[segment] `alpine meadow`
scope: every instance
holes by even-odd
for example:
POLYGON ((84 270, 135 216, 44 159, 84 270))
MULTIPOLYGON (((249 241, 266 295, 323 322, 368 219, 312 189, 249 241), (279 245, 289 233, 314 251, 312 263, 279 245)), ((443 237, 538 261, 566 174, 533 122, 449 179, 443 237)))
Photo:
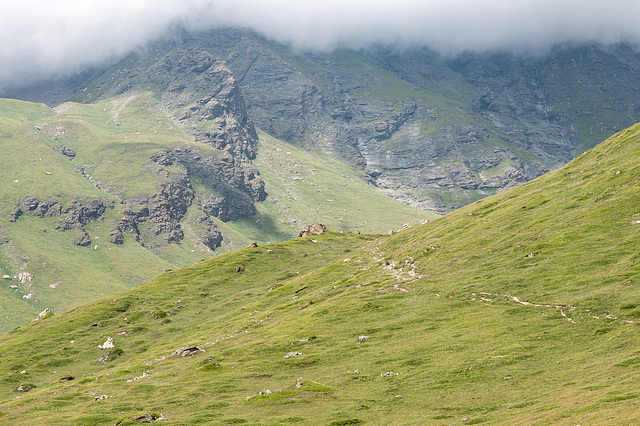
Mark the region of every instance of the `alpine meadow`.
POLYGON ((0 113, 0 423, 15 425, 127 425, 157 422, 169 425, 213 424, 299 425, 625 425, 640 424, 640 122, 640 66, 640 54, 634 43, 566 42, 535 52, 472 49, 451 53, 412 44, 400 47, 375 42, 359 49, 339 42, 334 49, 306 50, 248 26, 191 31, 181 26, 97 65, 3 89, 0 113))

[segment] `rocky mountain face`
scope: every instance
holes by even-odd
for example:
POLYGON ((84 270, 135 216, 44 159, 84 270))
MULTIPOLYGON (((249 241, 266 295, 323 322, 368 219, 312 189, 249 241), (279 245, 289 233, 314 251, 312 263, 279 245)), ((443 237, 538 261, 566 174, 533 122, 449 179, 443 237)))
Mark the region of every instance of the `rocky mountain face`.
POLYGON ((517 185, 558 167, 611 134, 638 120, 640 55, 625 46, 606 48, 592 45, 559 47, 544 57, 527 57, 504 54, 483 55, 470 53, 448 58, 425 49, 400 52, 382 49, 372 51, 290 56, 254 43, 251 48, 242 47, 243 54, 230 55, 228 66, 242 77, 241 84, 252 117, 259 127, 282 139, 311 148, 327 151, 367 172, 372 183, 391 195, 413 205, 443 213, 485 195, 517 185))
POLYGON ((150 157, 150 167, 157 175, 166 177, 158 184, 158 191, 144 196, 124 200, 129 208, 112 232, 112 243, 122 241, 121 232, 132 232, 141 243, 153 246, 180 242, 184 236, 180 225, 188 208, 194 203, 204 213, 195 220, 205 229, 201 233, 203 243, 213 251, 224 239, 209 215, 225 221, 256 214, 255 203, 266 199, 264 184, 257 170, 249 164, 256 154, 257 135, 234 76, 221 60, 201 49, 176 49, 170 51, 149 67, 139 63, 132 69, 122 67, 119 84, 101 94, 101 98, 123 93, 151 89, 161 97, 156 107, 183 129, 190 138, 222 151, 216 156, 207 155, 192 147, 161 150, 150 157), (208 190, 203 193, 193 189, 191 179, 198 179, 208 190), (178 172, 167 173, 169 167, 178 172), (138 228, 142 224, 146 224, 143 231, 138 228))
MULTIPOLYGON (((251 203, 264 197, 257 174, 247 164, 255 155, 255 125, 271 135, 307 149, 324 151, 365 171, 371 184, 405 203, 442 213, 534 178, 565 163, 618 130, 640 120, 640 55, 629 46, 606 47, 597 45, 559 46, 542 56, 466 53, 451 58, 426 49, 396 50, 381 47, 360 52, 340 50, 329 53, 298 53, 246 32, 226 29, 204 34, 182 34, 134 54, 97 78, 76 81, 73 100, 89 102, 136 90, 154 90, 160 94, 159 107, 196 140, 227 152, 226 165, 237 172, 216 173, 218 187, 233 188, 237 196, 198 201, 205 210, 228 219, 238 214, 251 214, 251 203), (236 204, 227 206, 223 198, 236 204)), ((200 167, 182 155, 182 163, 190 174, 200 167)), ((41 92, 39 100, 60 101, 50 92, 41 92)), ((69 93, 70 82, 65 83, 58 93, 69 93)))
MULTIPOLYGON (((115 197, 125 206, 121 219, 113 224, 109 238, 110 242, 118 245, 124 243, 124 233, 131 233, 139 243, 151 249, 169 244, 180 243, 184 237, 185 216, 190 206, 194 205, 203 213, 194 220, 203 244, 212 250, 219 247, 224 237, 210 217, 215 217, 225 222, 256 214, 255 202, 264 201, 266 197, 265 186, 256 168, 250 165, 256 154, 257 134, 234 75, 226 66, 224 61, 201 49, 170 49, 152 62, 149 55, 137 56, 125 66, 116 66, 116 84, 105 85, 100 81, 94 82, 92 94, 98 92, 101 99, 117 96, 111 117, 116 126, 120 126, 123 110, 129 106, 139 92, 152 90, 158 97, 154 107, 171 120, 189 139, 216 148, 203 153, 194 145, 183 148, 170 145, 150 155, 144 167, 155 183, 155 190, 125 195, 126 184, 97 175, 93 159, 79 159, 75 151, 63 144, 66 138, 74 139, 74 122, 61 122, 54 128, 40 128, 43 134, 58 143, 54 150, 76 165, 75 170, 93 182, 98 188, 115 197), (200 189, 193 188, 192 182, 195 178, 200 184, 200 189)), ((75 244, 83 246, 91 244, 91 239, 82 226, 88 220, 101 219, 105 208, 92 214, 84 214, 85 210, 95 211, 94 204, 107 201, 97 199, 84 202, 74 201, 68 206, 62 206, 57 200, 39 200, 26 194, 10 214, 9 221, 16 221, 24 213, 39 216, 60 216, 61 225, 55 230, 64 231, 73 229, 80 234, 75 244)), ((60 106, 57 111, 64 112, 65 108, 60 106)))

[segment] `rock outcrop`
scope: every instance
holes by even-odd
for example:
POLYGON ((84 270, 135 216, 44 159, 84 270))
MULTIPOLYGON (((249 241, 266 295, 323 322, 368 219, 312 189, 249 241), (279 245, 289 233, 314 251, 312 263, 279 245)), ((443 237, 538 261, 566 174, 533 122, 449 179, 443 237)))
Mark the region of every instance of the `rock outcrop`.
POLYGON ((201 47, 188 49, 179 48, 170 51, 150 68, 145 74, 147 80, 163 92, 161 103, 162 109, 175 120, 191 132, 195 140, 228 152, 235 158, 246 161, 255 158, 257 136, 254 126, 247 113, 245 102, 233 73, 226 65, 226 61, 216 57, 201 47))
MULTIPOLYGON (((184 237, 181 224, 187 209, 194 203, 205 214, 226 221, 256 214, 255 203, 266 199, 264 183, 250 161, 256 157, 257 134, 247 109, 240 87, 233 73, 226 65, 226 61, 215 56, 202 47, 169 49, 150 67, 142 61, 134 65, 135 71, 127 73, 119 85, 119 92, 141 88, 154 90, 161 94, 158 107, 196 141, 218 149, 219 154, 204 153, 193 146, 166 148, 150 156, 151 169, 162 179, 156 192, 121 200, 127 206, 120 221, 113 226, 109 239, 113 244, 122 244, 126 233, 132 233, 137 241, 151 248, 161 245, 179 243, 184 237), (191 184, 193 177, 202 183, 206 189, 198 194, 191 184)), ((197 224, 203 229, 202 244, 213 250, 221 244, 223 237, 212 220, 200 218, 197 224)), ((103 96, 118 94, 107 90, 103 96)))
POLYGON ((78 238, 72 242, 80 246, 87 246, 91 244, 91 239, 84 227, 88 223, 104 219, 104 215, 107 210, 115 208, 113 201, 106 201, 102 199, 94 198, 73 198, 69 200, 67 205, 63 206, 60 201, 49 198, 50 199, 40 200, 32 196, 25 195, 10 216, 9 221, 14 222, 23 214, 33 215, 40 218, 47 217, 59 217, 55 230, 62 232, 73 230, 78 234, 78 238))
POLYGON ((175 350, 172 354, 177 356, 186 357, 195 355, 200 352, 204 352, 206 351, 195 346, 187 346, 189 347, 180 348, 175 350))
MULTIPOLYGON (((150 156, 147 169, 151 172, 151 179, 157 182, 155 192, 125 196, 107 180, 97 181, 85 169, 86 165, 76 164, 75 169, 101 189, 112 194, 125 206, 121 219, 112 225, 108 240, 113 244, 123 244, 128 233, 140 243, 151 249, 168 244, 178 244, 184 239, 183 222, 188 208, 194 204, 207 216, 199 216, 197 223, 202 243, 212 251, 223 242, 223 236, 209 216, 228 221, 256 214, 255 203, 266 200, 265 186, 256 169, 249 164, 256 154, 257 136, 238 83, 225 61, 214 56, 202 48, 170 49, 150 67, 143 61, 135 65, 135 72, 120 74, 123 80, 111 90, 105 90, 104 97, 139 88, 156 90, 161 96, 157 107, 192 136, 193 140, 214 147, 203 152, 194 145, 183 147, 167 147, 150 156), (202 184, 198 194, 191 183, 193 178, 202 184)), ((103 219, 105 210, 114 206, 101 200, 72 200, 65 207, 55 198, 43 200, 25 196, 9 215, 9 221, 16 221, 23 214, 32 214, 38 217, 53 216, 60 217, 56 231, 74 230, 78 235, 73 244, 87 246, 93 242, 83 226, 91 221, 103 219)), ((77 163, 77 153, 59 142, 54 149, 71 162, 77 163)), ((136 95, 123 98, 112 118, 119 125, 119 113, 136 95)))
POLYGON ((315 223, 314 224, 306 226, 299 232, 299 237, 304 237, 312 235, 321 235, 325 233, 326 228, 325 224, 315 223))
POLYGON ((199 224, 203 227, 203 231, 200 233, 203 244, 209 248, 209 249, 214 250, 219 247, 223 240, 223 236, 213 221, 209 217, 208 215, 202 215, 195 219, 194 223, 199 224))

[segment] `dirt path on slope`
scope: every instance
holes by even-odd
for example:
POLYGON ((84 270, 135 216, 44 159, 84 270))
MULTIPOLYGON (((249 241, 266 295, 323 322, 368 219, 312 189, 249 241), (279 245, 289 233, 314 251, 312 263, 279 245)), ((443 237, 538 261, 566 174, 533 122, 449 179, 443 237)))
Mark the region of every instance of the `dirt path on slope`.
MULTIPOLYGON (((568 321, 574 324, 578 323, 566 313, 568 312, 575 312, 577 311, 585 313, 588 317, 599 320, 601 317, 591 314, 589 309, 585 308, 579 308, 569 305, 561 305, 537 303, 522 300, 516 296, 505 294, 495 294, 484 292, 479 292, 477 295, 481 295, 480 300, 486 302, 491 302, 492 300, 485 297, 485 296, 496 297, 504 297, 521 305, 543 308, 550 308, 558 310, 563 317, 568 321)), ((620 321, 631 324, 638 323, 638 321, 617 319, 618 318, 609 313, 604 318, 620 321)), ((471 295, 476 296, 476 292, 471 295)))

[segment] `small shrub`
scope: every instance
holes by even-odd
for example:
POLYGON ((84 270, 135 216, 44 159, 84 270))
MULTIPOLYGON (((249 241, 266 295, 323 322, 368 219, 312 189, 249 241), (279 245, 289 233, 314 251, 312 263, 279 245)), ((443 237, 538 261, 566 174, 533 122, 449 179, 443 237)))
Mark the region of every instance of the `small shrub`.
POLYGON ((161 310, 157 310, 153 312, 152 311, 152 316, 157 319, 165 318, 167 315, 167 313, 165 311, 161 310))
POLYGON ((362 309, 365 311, 377 311, 380 307, 380 305, 373 304, 372 302, 368 302, 364 304, 362 309))

